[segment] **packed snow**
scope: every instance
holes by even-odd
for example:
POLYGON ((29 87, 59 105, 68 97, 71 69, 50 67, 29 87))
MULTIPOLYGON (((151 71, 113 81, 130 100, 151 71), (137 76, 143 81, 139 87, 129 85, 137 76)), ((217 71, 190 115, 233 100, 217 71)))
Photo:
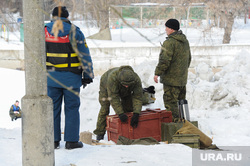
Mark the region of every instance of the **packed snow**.
MULTIPOLYGON (((198 121, 200 130, 213 139, 213 143, 219 147, 224 146, 250 146, 250 129, 249 125, 250 113, 250 54, 249 50, 241 50, 240 53, 235 53, 235 59, 222 68, 221 72, 213 73, 209 64, 202 63, 195 67, 195 72, 189 72, 187 88, 187 99, 189 103, 189 107, 191 119, 198 121)), ((69 166, 70 164, 78 166, 97 166, 101 165, 106 166, 110 165, 119 166, 127 165, 132 166, 169 166, 174 165, 181 166, 192 165, 192 149, 184 145, 178 144, 169 144, 161 143, 157 145, 143 146, 145 145, 115 145, 115 143, 107 139, 107 134, 102 142, 107 145, 92 145, 84 144, 84 148, 80 149, 68 150, 64 149, 64 143, 62 140, 60 149, 55 150, 55 166, 69 166)), ((22 71, 0 68, 0 74, 1 78, 0 87, 0 101, 1 105, 0 120, 0 166, 22 166, 22 149, 21 120, 11 121, 9 114, 9 108, 17 100, 21 101, 21 99, 25 94, 25 73, 22 71)), ((98 102, 98 89, 100 80, 100 76, 96 75, 93 83, 82 89, 80 94, 81 100, 80 112, 81 116, 81 120, 80 131, 94 131, 100 106, 98 102)), ((87 40, 90 48, 96 46, 107 47, 111 45, 121 45, 124 47, 131 45, 142 46, 152 45, 147 40, 132 29, 112 29, 111 32, 113 40, 109 41, 87 40)), ((143 87, 154 85, 156 88, 156 102, 147 106, 143 106, 143 109, 149 108, 159 108, 164 109, 162 94, 163 96, 162 84, 157 84, 153 82, 154 69, 158 61, 150 61, 145 59, 141 65, 132 66, 141 78, 143 87)), ((208 44, 212 45, 221 44, 221 41, 223 33, 223 29, 213 29, 207 34, 200 29, 188 28, 187 35, 191 45, 204 45, 208 44)), ((232 44, 245 44, 250 43, 249 35, 250 31, 250 24, 244 25, 242 20, 239 20, 235 23, 232 35, 232 44)), ((161 29, 137 29, 154 43, 158 43, 164 41, 166 35, 158 35, 164 33, 164 27, 161 29)), ((14 33, 10 35, 10 42, 8 43, 0 39, 1 49, 23 49, 23 43, 19 43, 19 33, 14 33)), ((97 31, 95 28, 90 28, 82 27, 80 23, 78 24, 87 36, 97 31)), ((112 108, 110 114, 114 114, 112 108)), ((64 124, 62 120, 62 131, 64 124)))

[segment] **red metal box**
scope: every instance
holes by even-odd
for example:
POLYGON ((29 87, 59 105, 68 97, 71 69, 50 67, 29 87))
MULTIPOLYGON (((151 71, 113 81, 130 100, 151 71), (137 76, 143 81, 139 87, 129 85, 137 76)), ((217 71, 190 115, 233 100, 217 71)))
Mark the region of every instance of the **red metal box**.
POLYGON ((156 139, 157 141, 161 141, 161 123, 163 122, 168 123, 172 122, 172 113, 173 112, 164 110, 156 109, 146 109, 146 110, 140 112, 138 127, 137 128, 133 128, 130 124, 130 123, 133 113, 130 112, 125 114, 128 116, 128 120, 126 123, 122 123, 119 118, 118 115, 111 115, 106 117, 107 126, 106 128, 108 136, 108 140, 112 140, 116 143, 118 139, 119 136, 123 136, 128 138, 131 139, 137 139, 147 137, 152 137, 156 139))

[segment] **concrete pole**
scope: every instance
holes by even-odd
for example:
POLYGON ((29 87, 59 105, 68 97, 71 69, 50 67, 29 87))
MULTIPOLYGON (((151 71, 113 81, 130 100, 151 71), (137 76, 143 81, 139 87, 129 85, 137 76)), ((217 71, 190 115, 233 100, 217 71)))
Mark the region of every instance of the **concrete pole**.
POLYGON ((46 64, 45 65, 46 57, 45 48, 44 25, 44 0, 23 0, 24 22, 24 41, 25 73, 26 93, 22 100, 22 109, 23 113, 22 120, 22 166, 51 166, 55 165, 54 160, 54 142, 53 119, 53 104, 51 99, 47 95, 47 87, 46 64))

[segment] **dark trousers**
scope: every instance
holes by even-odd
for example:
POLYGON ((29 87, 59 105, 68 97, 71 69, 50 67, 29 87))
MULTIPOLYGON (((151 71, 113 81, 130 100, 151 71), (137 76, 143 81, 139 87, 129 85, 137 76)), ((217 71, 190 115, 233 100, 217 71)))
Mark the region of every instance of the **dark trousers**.
MULTIPOLYGON (((56 141, 60 141, 61 139, 61 114, 62 100, 64 100, 64 104, 65 122, 64 137, 64 141, 74 142, 79 141, 80 118, 79 111, 80 104, 80 100, 79 96, 64 88, 49 87, 48 85, 48 96, 52 98, 53 102, 54 123, 54 140, 56 141)), ((71 90, 79 93, 80 92, 80 88, 76 88, 71 90)))

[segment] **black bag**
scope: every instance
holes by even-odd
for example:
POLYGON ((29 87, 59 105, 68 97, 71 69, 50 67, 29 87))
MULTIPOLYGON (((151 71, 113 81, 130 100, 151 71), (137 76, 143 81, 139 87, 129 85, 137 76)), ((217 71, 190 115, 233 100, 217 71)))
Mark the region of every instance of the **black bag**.
POLYGON ((149 104, 154 103, 156 99, 155 96, 155 88, 154 86, 150 86, 147 88, 143 88, 143 95, 142 99, 143 105, 145 105, 149 104))

